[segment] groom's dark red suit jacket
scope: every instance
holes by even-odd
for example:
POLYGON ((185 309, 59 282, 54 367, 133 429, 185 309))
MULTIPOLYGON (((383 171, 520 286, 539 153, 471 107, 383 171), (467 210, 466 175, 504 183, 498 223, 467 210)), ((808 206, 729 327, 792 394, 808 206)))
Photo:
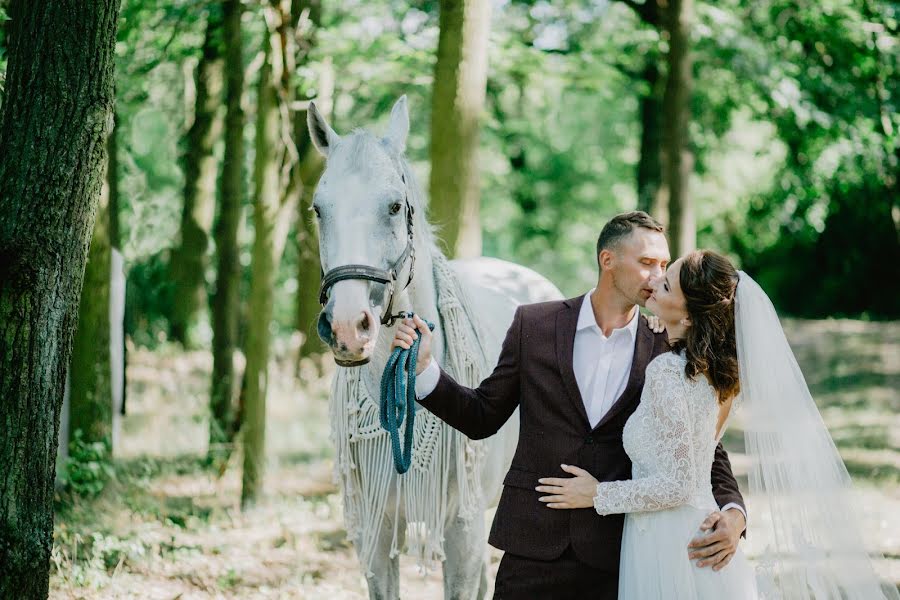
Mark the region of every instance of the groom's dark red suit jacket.
MULTIPOLYGON (((497 364, 492 374, 475 389, 461 386, 442 370, 435 390, 419 402, 447 423, 475 440, 492 436, 519 406, 520 432, 516 452, 503 483, 504 487, 488 540, 492 546, 519 556, 547 561, 559 557, 570 544, 580 560, 596 568, 618 569, 624 515, 598 516, 593 509, 554 510, 537 501, 542 494, 534 490, 539 477, 569 477, 559 466, 566 463, 586 469, 600 481, 631 479, 631 463, 623 448, 622 435, 624 425, 639 403, 646 367, 653 358, 667 350, 666 334, 654 334, 643 318, 639 321, 631 370, 625 390, 595 428, 591 429, 573 370, 573 345, 582 298, 518 306, 503 344, 497 364)), ((711 473, 713 493, 720 508, 729 503, 744 504, 724 449, 718 444, 711 473)))

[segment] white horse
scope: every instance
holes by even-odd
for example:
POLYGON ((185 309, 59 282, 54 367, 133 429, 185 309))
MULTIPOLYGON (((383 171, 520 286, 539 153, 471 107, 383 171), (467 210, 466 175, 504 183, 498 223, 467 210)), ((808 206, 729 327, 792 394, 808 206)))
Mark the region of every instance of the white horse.
MULTIPOLYGON (((443 560, 444 597, 469 600, 483 597, 487 588, 484 510, 496 502, 518 438, 518 413, 475 453, 474 444, 417 406, 415 457, 422 453, 434 462, 417 475, 397 475, 379 428, 360 424, 367 405, 371 405, 389 354, 394 326, 387 318, 395 311, 412 311, 435 324, 433 354, 441 366, 454 349, 444 353, 445 340, 453 341, 441 324, 435 267, 448 264, 438 250, 425 215, 422 193, 403 154, 410 125, 405 95, 393 107, 386 136, 380 138, 362 129, 340 137, 311 103, 307 122, 315 146, 326 158, 326 165, 314 195, 313 208, 318 223, 320 258, 324 276, 319 333, 328 342, 339 366, 332 386, 331 413, 333 441, 338 448, 336 471, 343 493, 349 532, 366 573, 370 598, 391 599, 399 598, 398 553, 411 536, 420 535, 416 553, 422 565, 432 558, 443 560), (438 515, 439 522, 422 522, 421 511, 413 516, 416 501, 402 496, 426 497, 439 504, 425 511, 438 515), (473 473, 459 473, 472 465, 478 455, 482 463, 467 487, 458 485, 473 473), (430 418, 434 421, 430 447, 422 441, 431 434, 418 428, 430 418), (466 489, 477 506, 467 515, 464 510, 466 489), (378 452, 366 448, 376 442, 382 443, 378 452), (435 439, 449 440, 441 450, 435 439), (408 483, 416 477, 425 482, 416 484, 408 483)), ((531 270, 493 258, 450 261, 449 267, 468 301, 467 310, 477 312, 477 345, 482 347, 480 373, 487 374, 496 362, 500 346, 517 304, 561 298, 558 288, 531 270)))

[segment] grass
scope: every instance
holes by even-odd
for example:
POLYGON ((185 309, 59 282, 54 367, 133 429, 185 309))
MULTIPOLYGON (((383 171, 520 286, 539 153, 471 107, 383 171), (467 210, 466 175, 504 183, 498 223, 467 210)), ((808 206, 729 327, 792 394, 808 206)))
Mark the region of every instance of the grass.
MULTIPOLYGON (((248 513, 239 511, 241 455, 238 447, 222 475, 206 466, 207 437, 206 402, 211 364, 207 353, 183 353, 169 345, 155 352, 130 349, 128 373, 128 414, 122 422, 112 479, 100 495, 91 500, 63 495, 58 500, 51 578, 51 598, 62 599, 327 598, 334 600, 366 598, 365 584, 343 524, 339 495, 332 480, 327 405, 330 359, 304 363, 299 381, 290 363, 290 348, 280 348, 270 373, 266 499, 248 513)), ((787 320, 785 328, 812 391, 859 490, 865 535, 888 558, 877 567, 890 580, 900 581, 900 381, 900 324, 838 320, 812 321, 787 320)), ((440 571, 419 575, 411 560, 401 560, 403 598, 441 598, 440 571)), ((740 432, 732 429, 724 438, 739 476, 744 468, 740 432)), ((492 569, 496 569, 499 553, 490 550, 492 569)), ((754 513, 750 498, 751 532, 754 513)))

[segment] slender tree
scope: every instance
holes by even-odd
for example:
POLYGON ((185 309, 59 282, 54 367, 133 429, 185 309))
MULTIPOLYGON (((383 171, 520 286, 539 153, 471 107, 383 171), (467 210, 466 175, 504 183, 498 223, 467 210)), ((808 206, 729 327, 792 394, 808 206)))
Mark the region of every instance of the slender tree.
POLYGON ((198 313, 208 302, 205 283, 206 255, 215 209, 217 165, 213 150, 215 142, 221 136, 222 118, 221 114, 223 78, 222 35, 222 6, 213 3, 207 9, 206 32, 201 56, 196 71, 196 96, 193 120, 186 135, 186 147, 183 160, 185 178, 184 195, 179 244, 173 252, 171 268, 176 291, 170 326, 172 337, 187 347, 194 347, 195 341, 191 336, 191 327, 198 313))
POLYGON ((244 447, 242 506, 250 506, 256 502, 262 491, 265 460, 267 382, 275 279, 286 240, 291 215, 295 214, 300 184, 296 171, 297 163, 296 149, 290 138, 292 123, 289 112, 292 101, 291 77, 295 55, 293 50, 295 38, 288 1, 273 0, 265 10, 268 31, 258 85, 254 173, 254 239, 252 259, 248 326, 246 348, 247 363, 244 376, 244 397, 242 427, 244 447))
MULTIPOLYGON (((294 122, 294 138, 297 148, 298 161, 297 168, 302 188, 299 209, 296 243, 298 248, 298 284, 296 300, 296 327, 304 336, 299 353, 299 358, 307 357, 321 351, 323 347, 315 331, 314 323, 319 312, 318 291, 320 268, 317 233, 309 211, 312 201, 312 193, 324 167, 324 160, 313 147, 306 123, 306 109, 295 111, 294 122)), ((296 65, 304 64, 310 50, 316 45, 316 32, 321 23, 322 8, 320 0, 293 0, 291 8, 292 20, 296 25, 298 37, 296 65)), ((321 111, 330 112, 331 98, 330 72, 321 72, 315 84, 317 105, 321 111)))
MULTIPOLYGON (((112 413, 112 385, 110 343, 110 287, 111 265, 110 212, 109 200, 110 194, 109 178, 107 174, 103 181, 84 277, 83 289, 81 294, 77 329, 74 337, 70 370, 69 441, 73 439, 76 432, 80 432, 84 442, 101 442, 111 451, 112 413)), ((107 160, 105 172, 110 168, 107 160)))
POLYGON ((696 244, 696 228, 693 206, 689 191, 689 181, 693 166, 693 156, 689 147, 690 99, 693 87, 692 70, 692 60, 690 52, 690 33, 692 25, 692 0, 669 0, 664 12, 664 22, 669 44, 667 56, 668 74, 663 102, 663 118, 664 176, 668 193, 668 211, 669 237, 673 256, 680 256, 693 250, 696 244))
POLYGON ((640 99, 640 115, 641 125, 640 154, 637 169, 637 183, 638 209, 663 218, 666 207, 662 206, 661 197, 662 190, 661 135, 662 98, 665 80, 661 75, 657 63, 650 57, 642 72, 642 78, 646 88, 640 99))
POLYGON ((216 288, 212 300, 213 348, 213 368, 210 407, 210 458, 216 458, 224 444, 230 443, 233 436, 235 381, 234 356, 237 340, 239 305, 240 268, 237 239, 243 193, 244 122, 245 118, 241 102, 244 85, 244 70, 241 31, 241 0, 222 0, 226 82, 225 99, 226 109, 224 138, 225 146, 219 186, 219 213, 214 233, 216 246, 217 266, 216 288))
MULTIPOLYGON (((649 52, 644 57, 645 62, 642 69, 636 72, 622 68, 624 74, 641 83, 642 91, 639 97, 639 108, 641 135, 639 156, 636 174, 638 209, 648 212, 665 221, 667 209, 665 199, 668 194, 664 187, 662 167, 662 104, 666 80, 661 70, 660 57, 654 52, 649 52)), ((660 32, 662 28, 662 9, 659 0, 646 0, 640 3, 633 0, 619 0, 624 4, 630 7, 642 22, 660 32)))
POLYGON ((114 52, 119 0, 91 0, 36 3, 26 0, 14 0, 10 6, 8 70, 0 124, 0 365, 0 557, 0 598, 39 599, 47 598, 53 523, 53 483, 60 409, 78 313, 79 297, 103 176, 107 136, 114 104, 114 52))
POLYGON ((477 153, 480 121, 484 109, 487 74, 488 38, 490 23, 490 0, 440 0, 440 31, 435 70, 432 102, 430 155, 431 169, 429 186, 431 215, 449 254, 461 257, 481 255, 480 200, 480 184, 477 153))

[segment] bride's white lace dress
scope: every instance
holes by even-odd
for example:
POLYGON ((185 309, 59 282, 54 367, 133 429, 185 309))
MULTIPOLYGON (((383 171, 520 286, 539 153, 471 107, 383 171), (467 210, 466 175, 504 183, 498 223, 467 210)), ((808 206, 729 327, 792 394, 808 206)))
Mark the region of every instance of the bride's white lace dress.
POLYGON ((703 375, 692 381, 685 374, 686 358, 672 352, 659 355, 647 366, 641 402, 625 426, 623 434, 624 447, 633 463, 633 480, 599 483, 594 501, 598 514, 626 513, 620 564, 619 598, 624 600, 683 599, 754 599, 758 597, 753 569, 740 549, 724 569, 715 572, 709 567, 700 568, 688 556, 688 544, 699 532, 699 526, 709 513, 718 508, 713 496, 710 475, 717 439, 718 406, 715 391, 703 375))

